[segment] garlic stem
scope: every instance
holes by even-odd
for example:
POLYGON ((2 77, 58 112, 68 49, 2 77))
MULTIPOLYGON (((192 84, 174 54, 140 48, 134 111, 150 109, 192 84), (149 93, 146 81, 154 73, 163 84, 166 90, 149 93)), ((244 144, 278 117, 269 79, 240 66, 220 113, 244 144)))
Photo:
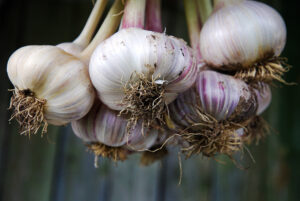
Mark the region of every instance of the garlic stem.
POLYGON ((91 13, 82 31, 78 37, 73 42, 84 48, 89 44, 100 19, 107 4, 107 0, 97 0, 96 4, 95 4, 91 13))
POLYGON ((197 54, 197 59, 201 58, 200 50, 199 45, 199 38, 200 32, 202 25, 201 21, 198 15, 197 9, 197 5, 196 0, 184 0, 184 6, 187 23, 190 41, 190 44, 193 49, 196 50, 197 54))
POLYGON ((196 0, 197 5, 198 15, 200 15, 200 17, 202 24, 206 21, 212 12, 213 9, 211 0, 196 0))
POLYGON ((120 28, 122 29, 127 28, 133 27, 140 28, 144 29, 145 10, 146 4, 146 0, 127 0, 125 7, 122 23, 120 28))
POLYGON ((246 1, 244 0, 213 0, 214 4, 214 11, 215 11, 227 5, 228 5, 241 2, 246 1))
POLYGON ((87 47, 79 56, 84 61, 88 62, 91 55, 97 46, 104 40, 113 34, 116 30, 117 29, 120 22, 122 16, 121 12, 123 8, 123 5, 121 0, 115 0, 115 1, 100 28, 92 41, 87 47))
POLYGON ((157 32, 162 32, 161 12, 161 0, 147 0, 146 9, 146 22, 145 29, 157 32))

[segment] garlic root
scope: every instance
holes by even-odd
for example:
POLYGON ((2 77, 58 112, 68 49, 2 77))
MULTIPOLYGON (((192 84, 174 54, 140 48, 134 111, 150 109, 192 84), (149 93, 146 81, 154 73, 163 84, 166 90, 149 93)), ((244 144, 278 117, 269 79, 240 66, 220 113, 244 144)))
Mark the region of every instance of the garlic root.
POLYGON ((124 149, 121 147, 112 147, 96 142, 98 143, 93 143, 86 145, 89 148, 87 149, 91 151, 95 154, 95 158, 96 157, 100 156, 104 158, 109 158, 114 160, 115 161, 123 161, 127 159, 127 157, 128 151, 124 149))
POLYGON ((156 151, 146 151, 142 153, 140 160, 140 164, 144 166, 147 166, 152 164, 157 161, 163 159, 168 153, 168 149, 167 151, 166 147, 163 147, 159 149, 155 149, 159 146, 156 146, 151 149, 156 151))
POLYGON ((151 127, 156 120, 158 120, 160 124, 164 122, 163 117, 167 110, 167 106, 164 100, 165 88, 164 82, 163 84, 157 84, 156 82, 158 78, 154 78, 152 74, 148 79, 144 74, 140 73, 134 72, 124 87, 124 93, 125 95, 122 101, 122 105, 125 105, 124 109, 120 110, 120 114, 129 114, 127 129, 129 131, 134 128, 138 120, 142 119, 142 124, 147 127, 151 127))
POLYGON ((284 84, 290 84, 281 77, 289 70, 290 66, 287 65, 284 58, 276 57, 278 58, 272 58, 272 59, 265 62, 260 62, 255 65, 251 68, 239 70, 235 73, 234 77, 244 80, 245 82, 250 83, 261 82, 270 83, 274 80, 276 80, 284 84), (286 66, 288 67, 283 67, 286 66))
POLYGON ((47 132, 47 126, 48 124, 44 116, 44 107, 46 103, 46 99, 40 99, 35 97, 34 93, 28 89, 26 90, 19 90, 17 88, 10 90, 14 93, 13 94, 11 98, 9 109, 13 109, 13 113, 9 121, 13 120, 11 119, 16 119, 20 126, 20 134, 31 135, 31 133, 36 134, 41 126, 43 127, 42 131, 42 135, 47 132))

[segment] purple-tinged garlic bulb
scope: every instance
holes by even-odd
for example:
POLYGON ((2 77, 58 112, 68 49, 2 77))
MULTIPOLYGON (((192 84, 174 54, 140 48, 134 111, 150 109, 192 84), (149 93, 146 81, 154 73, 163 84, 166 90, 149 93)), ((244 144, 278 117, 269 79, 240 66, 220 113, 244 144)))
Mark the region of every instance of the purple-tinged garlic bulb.
POLYGON ((121 30, 100 44, 94 52, 91 58, 89 69, 90 76, 93 84, 97 91, 102 102, 112 109, 118 110, 122 110, 122 113, 129 113, 131 122, 135 122, 139 119, 142 119, 144 124, 149 126, 156 119, 161 119, 163 114, 166 110, 166 105, 173 101, 178 94, 188 89, 195 81, 197 69, 195 63, 195 58, 191 50, 184 41, 164 34, 135 28, 130 28, 121 30))
POLYGON ((256 114, 257 108, 257 104, 256 97, 251 88, 244 82, 231 76, 222 74, 214 71, 206 70, 199 73, 199 74, 194 87, 179 95, 177 99, 169 107, 172 120, 178 124, 184 126, 191 126, 192 124, 199 123, 203 117, 199 116, 199 110, 209 115, 218 121, 234 121, 235 123, 239 123, 256 114))
POLYGON ((219 0, 215 6, 215 12, 209 18, 204 25, 200 35, 200 48, 204 61, 212 68, 236 72, 235 77, 242 78, 246 81, 260 81, 269 82, 275 79, 279 81, 284 82, 281 77, 286 70, 282 65, 282 59, 278 58, 284 48, 286 41, 286 27, 282 18, 278 12, 264 3, 254 1, 242 0, 227 1, 219 0))
POLYGON ((146 129, 145 128, 143 132, 140 122, 136 125, 134 129, 129 133, 127 131, 127 120, 121 116, 119 116, 117 111, 114 111, 108 108, 103 104, 96 102, 90 112, 83 118, 79 120, 72 122, 72 127, 75 134, 77 136, 87 143, 91 143, 89 146, 92 151, 94 151, 95 155, 100 155, 105 157, 109 157, 117 159, 124 160, 127 152, 126 149, 133 151, 141 151, 145 150, 149 148, 155 143, 158 133, 158 131, 154 129, 146 129))
POLYGON ((208 70, 200 71, 194 87, 179 95, 175 101, 169 105, 170 115, 166 121, 166 125, 171 129, 181 134, 183 140, 190 144, 182 149, 188 157, 192 155, 201 153, 207 156, 212 156, 219 153, 230 155, 234 152, 242 149, 242 142, 241 137, 236 130, 245 126, 251 118, 256 115, 257 107, 257 100, 255 92, 246 83, 231 76, 208 70))

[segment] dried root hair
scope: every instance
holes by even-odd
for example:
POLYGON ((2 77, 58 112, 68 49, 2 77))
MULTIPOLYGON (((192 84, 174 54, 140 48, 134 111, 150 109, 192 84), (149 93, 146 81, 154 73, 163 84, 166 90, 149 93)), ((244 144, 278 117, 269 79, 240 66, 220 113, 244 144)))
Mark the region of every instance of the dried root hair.
POLYGON ((140 164, 144 166, 147 166, 153 164, 153 163, 162 159, 166 156, 167 156, 168 152, 167 148, 164 146, 160 148, 157 149, 158 146, 152 147, 150 151, 144 151, 141 156, 140 160, 140 164), (152 150, 154 151, 151 151, 152 150))
POLYGON ((88 144, 86 145, 88 149, 88 150, 93 152, 95 154, 95 158, 97 158, 100 156, 104 158, 107 158, 112 159, 115 161, 123 161, 127 159, 128 151, 121 147, 114 147, 108 146, 104 144, 97 142, 95 143, 88 144))
POLYGON ((256 116, 252 118, 247 126, 246 125, 244 136, 243 134, 242 140, 247 144, 251 144, 253 141, 256 145, 257 144, 270 133, 270 127, 266 121, 260 116, 256 116))
POLYGON ((290 84, 281 77, 292 67, 286 63, 287 59, 285 58, 277 57, 273 57, 273 58, 263 61, 257 63, 253 66, 250 68, 245 69, 245 68, 242 69, 236 72, 234 76, 239 79, 241 79, 249 83, 263 82, 270 83, 274 80, 284 84, 290 84))
POLYGON ((44 107, 46 103, 46 100, 44 99, 37 98, 34 93, 30 90, 28 89, 24 90, 20 90, 16 88, 11 90, 13 94, 11 98, 10 103, 9 109, 13 110, 12 116, 9 120, 10 122, 13 118, 14 119, 19 123, 20 127, 20 132, 21 136, 22 134, 30 136, 32 134, 37 134, 38 131, 41 126, 42 128, 42 135, 47 132, 47 128, 48 124, 45 118, 44 113, 44 107))
POLYGON ((156 124, 164 124, 164 115, 167 111, 167 107, 164 100, 165 88, 165 83, 159 84, 155 82, 159 77, 155 78, 153 77, 153 73, 150 73, 149 77, 148 77, 141 73, 134 72, 129 80, 124 87, 124 91, 125 95, 121 103, 125 108, 119 112, 123 114, 129 115, 127 127, 127 131, 130 132, 136 125, 138 120, 141 120, 143 127, 150 127, 156 124))
POLYGON ((240 136, 236 132, 236 130, 244 126, 241 124, 236 124, 232 122, 226 121, 219 122, 213 117, 205 113, 198 108, 199 117, 201 117, 202 121, 194 124, 189 128, 179 131, 180 134, 183 140, 187 142, 189 146, 182 148, 182 151, 185 155, 188 158, 195 154, 201 154, 208 157, 213 157, 217 154, 224 154, 230 156, 232 156, 234 153, 243 149, 243 143, 240 136))

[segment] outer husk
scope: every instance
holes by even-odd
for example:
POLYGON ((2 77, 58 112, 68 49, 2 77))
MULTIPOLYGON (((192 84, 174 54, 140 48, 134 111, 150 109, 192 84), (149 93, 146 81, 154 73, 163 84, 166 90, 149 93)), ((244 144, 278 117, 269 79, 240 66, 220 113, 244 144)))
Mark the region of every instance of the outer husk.
POLYGON ((12 90, 9 90, 13 92, 13 93, 12 97, 11 97, 9 109, 13 109, 13 113, 9 121, 13 120, 11 119, 16 119, 20 126, 20 134, 28 135, 35 134, 37 133, 40 127, 42 127, 42 135, 47 132, 47 126, 48 124, 45 118, 44 113, 44 107, 46 103, 46 99, 40 99, 35 96, 34 92, 28 89, 26 90, 20 90, 16 88, 12 90))

